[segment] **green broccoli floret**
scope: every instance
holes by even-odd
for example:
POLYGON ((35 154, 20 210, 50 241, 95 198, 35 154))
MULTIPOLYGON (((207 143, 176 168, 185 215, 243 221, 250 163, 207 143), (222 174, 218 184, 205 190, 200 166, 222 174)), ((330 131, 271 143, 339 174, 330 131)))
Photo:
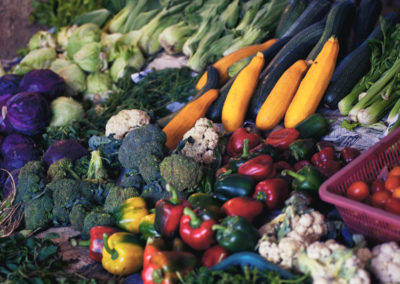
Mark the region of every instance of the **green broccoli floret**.
POLYGON ((142 188, 144 182, 142 177, 138 172, 137 170, 132 170, 127 172, 120 178, 119 186, 124 187, 124 188, 129 187, 142 188))
POLYGON ((32 199, 26 202, 25 203, 24 215, 25 221, 25 225, 26 229, 30 230, 34 230, 38 228, 44 228, 52 224, 51 223, 53 218, 52 214, 53 206, 53 201, 50 194, 47 193, 39 197, 32 199))
POLYGON ((18 176, 18 181, 16 199, 15 197, 14 203, 17 203, 21 201, 27 201, 32 199, 39 194, 41 194, 45 187, 46 183, 46 171, 44 165, 41 161, 30 161, 22 167, 18 176))
POLYGON ((52 211, 53 217, 53 224, 56 226, 66 226, 70 224, 69 213, 70 215, 70 209, 60 206, 54 206, 52 211))
POLYGON ((138 169, 140 174, 141 174, 147 183, 150 183, 158 178, 159 164, 165 155, 166 149, 165 147, 166 137, 165 133, 156 125, 152 124, 148 124, 141 127, 130 131, 123 141, 119 150, 119 160, 122 166, 127 169, 138 169))
POLYGON ((84 224, 84 220, 86 216, 90 211, 92 207, 79 203, 72 207, 71 211, 69 215, 69 219, 72 226, 75 230, 82 231, 84 224))
POLYGON ((203 172, 200 164, 190 157, 178 154, 173 154, 170 156, 164 158, 160 165, 160 169, 161 175, 165 181, 178 191, 182 191, 186 189, 191 189, 196 187, 200 181, 202 177, 203 172))
POLYGON ((108 184, 109 188, 109 192, 105 201, 104 206, 104 211, 108 213, 114 213, 115 210, 127 199, 133 197, 139 196, 139 193, 137 189, 132 187, 130 188, 125 188, 119 187, 113 184, 108 184))
POLYGON ((74 165, 74 170, 83 180, 87 178, 87 176, 90 160, 90 158, 87 154, 79 159, 75 160, 74 165))
POLYGON ((72 160, 68 158, 64 158, 57 161, 50 165, 47 172, 47 177, 49 181, 56 181, 61 179, 70 178, 80 180, 81 178, 73 169, 74 166, 72 160))
POLYGON ((95 226, 114 226, 115 222, 114 217, 110 214, 103 211, 101 207, 99 207, 94 209, 85 217, 84 222, 83 228, 81 233, 81 237, 85 240, 89 238, 89 233, 91 228, 95 226))

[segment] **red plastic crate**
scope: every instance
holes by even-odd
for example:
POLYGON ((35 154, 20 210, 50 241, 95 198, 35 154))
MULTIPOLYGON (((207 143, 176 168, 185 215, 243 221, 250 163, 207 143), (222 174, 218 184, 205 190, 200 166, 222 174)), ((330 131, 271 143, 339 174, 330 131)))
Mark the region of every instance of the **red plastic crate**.
POLYGON ((369 182, 373 181, 385 166, 390 169, 397 165, 400 165, 400 127, 394 131, 365 152, 356 159, 347 165, 321 185, 319 192, 321 199, 336 206, 346 225, 354 232, 360 233, 373 240, 380 241, 400 241, 400 216, 385 211, 360 202, 354 201, 345 197, 346 190, 349 185, 358 180, 369 182))

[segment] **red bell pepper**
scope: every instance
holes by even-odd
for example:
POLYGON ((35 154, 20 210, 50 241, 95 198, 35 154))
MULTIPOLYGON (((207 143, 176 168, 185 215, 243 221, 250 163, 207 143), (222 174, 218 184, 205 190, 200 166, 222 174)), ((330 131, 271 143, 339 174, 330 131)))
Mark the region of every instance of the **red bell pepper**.
POLYGON ((331 147, 326 147, 322 149, 320 149, 320 151, 316 153, 312 156, 311 160, 314 165, 315 166, 322 165, 328 161, 336 160, 335 153, 334 149, 331 147))
POLYGON ((302 160, 300 161, 299 161, 295 164, 294 164, 293 168, 295 172, 296 170, 296 172, 300 170, 302 168, 306 166, 308 166, 312 164, 307 160, 302 160))
POLYGON ((292 167, 288 162, 284 161, 279 161, 275 163, 274 162, 273 166, 276 172, 280 173, 283 170, 288 169, 292 170, 292 167))
POLYGON ((216 245, 206 250, 203 255, 201 261, 202 265, 207 267, 211 267, 215 265, 224 259, 228 256, 228 252, 222 247, 220 245, 216 245))
POLYGON ((182 240, 189 246, 194 249, 199 251, 207 249, 216 242, 215 238, 215 234, 211 227, 217 223, 212 219, 205 215, 200 217, 195 214, 199 212, 198 210, 193 211, 189 208, 184 208, 184 214, 180 221, 180 226, 179 230, 182 240))
POLYGON ((320 173, 324 175, 324 177, 328 178, 340 170, 341 166, 340 162, 336 160, 336 157, 334 148, 328 145, 319 144, 318 146, 319 152, 315 153, 312 157, 311 159, 312 163, 317 169, 320 173))
POLYGON ((77 244, 80 246, 89 246, 89 257, 93 260, 97 262, 101 262, 102 261, 103 239, 103 234, 105 234, 109 236, 116 232, 119 232, 120 230, 116 228, 107 226, 95 226, 90 229, 90 240, 88 241, 81 241, 77 244))
POLYGON ((227 145, 227 153, 232 156, 236 156, 243 153, 242 152, 244 143, 244 139, 248 139, 249 141, 249 149, 251 149, 261 143, 261 138, 257 133, 253 132, 248 132, 247 129, 242 127, 235 130, 232 135, 229 139, 227 145))
POLYGON ((240 165, 238 169, 238 173, 242 175, 249 176, 253 178, 258 181, 260 181, 264 179, 273 175, 274 170, 273 166, 273 162, 272 158, 268 155, 260 155, 249 160, 240 165))
POLYGON ((264 201, 269 209, 273 210, 279 208, 289 196, 289 184, 282 178, 274 178, 272 179, 267 179, 262 181, 257 184, 254 192, 253 197, 264 201))
POLYGON ((150 265, 150 261, 153 255, 165 249, 165 243, 163 239, 158 237, 149 237, 147 240, 146 245, 144 251, 143 263, 142 276, 142 280, 144 284, 153 284, 153 272, 155 268, 154 266, 150 265))
POLYGON ((178 232, 180 220, 183 215, 183 211, 185 207, 190 207, 190 203, 186 200, 179 198, 175 189, 168 185, 166 189, 172 193, 172 197, 169 199, 164 199, 160 200, 156 203, 155 210, 155 218, 154 227, 163 237, 167 238, 171 238, 175 236, 178 232))
POLYGON ((329 160, 321 164, 315 166, 318 171, 325 177, 328 178, 337 172, 341 169, 341 165, 339 161, 333 160, 329 160))
POLYGON ((351 147, 346 147, 342 149, 341 154, 341 158, 345 164, 347 164, 354 160, 356 158, 361 154, 359 150, 351 147))
POLYGON ((299 133, 296 129, 292 128, 282 128, 284 129, 277 130, 269 134, 266 140, 265 139, 265 143, 271 145, 280 149, 287 149, 291 143, 295 141, 298 137, 299 133))
POLYGON ((240 216, 246 219, 247 221, 252 222, 256 217, 262 213, 263 209, 263 205, 260 201, 250 197, 243 196, 241 197, 236 197, 229 200, 224 203, 222 207, 222 212, 229 216, 240 216))

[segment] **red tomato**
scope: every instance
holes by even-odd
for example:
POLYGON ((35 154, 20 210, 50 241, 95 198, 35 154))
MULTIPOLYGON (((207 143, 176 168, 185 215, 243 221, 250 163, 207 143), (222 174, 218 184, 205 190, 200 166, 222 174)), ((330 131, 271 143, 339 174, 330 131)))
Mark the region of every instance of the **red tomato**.
POLYGON ((395 176, 400 176, 400 166, 397 166, 391 170, 388 175, 388 177, 395 176))
POLYGON ((359 201, 363 201, 364 200, 368 197, 369 193, 369 188, 367 184, 363 181, 357 181, 353 183, 347 188, 347 190, 346 194, 348 198, 359 201))
POLYGON ((384 209, 385 207, 386 202, 390 197, 391 199, 391 193, 385 190, 381 190, 383 191, 380 191, 373 193, 372 198, 372 206, 384 209))
POLYGON ((386 180, 384 185, 386 190, 388 190, 392 192, 394 191, 394 189, 400 186, 400 176, 388 176, 388 178, 386 180))
POLYGON ((393 213, 397 215, 400 215, 400 200, 393 198, 389 198, 386 202, 385 206, 385 210, 389 212, 393 213))
POLYGON ((297 139, 299 135, 299 133, 296 129, 292 128, 285 128, 283 129, 277 130, 269 134, 265 141, 265 143, 281 149, 287 149, 291 143, 297 139))
POLYGON ((380 191, 385 190, 384 183, 384 181, 380 179, 376 179, 378 180, 374 180, 371 185, 371 193, 379 192, 380 191))

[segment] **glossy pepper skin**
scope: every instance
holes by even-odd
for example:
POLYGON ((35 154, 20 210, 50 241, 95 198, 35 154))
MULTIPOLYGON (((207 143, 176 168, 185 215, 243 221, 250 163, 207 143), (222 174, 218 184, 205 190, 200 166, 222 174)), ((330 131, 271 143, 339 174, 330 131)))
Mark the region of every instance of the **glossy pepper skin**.
POLYGON ((305 166, 297 172, 294 172, 290 170, 285 170, 281 173, 284 175, 289 175, 294 178, 293 179, 292 184, 292 189, 295 190, 318 191, 318 190, 320 186, 324 181, 325 180, 323 176, 315 167, 311 166, 305 166))
POLYGON ((264 201, 269 210, 273 210, 277 209, 282 206, 284 202, 289 196, 289 187, 290 187, 289 183, 282 178, 271 178, 273 179, 268 179, 261 181, 256 185, 254 195, 253 193, 253 198, 264 201))
POLYGON ((247 221, 252 222, 256 217, 262 213, 263 209, 263 205, 260 201, 250 197, 243 196, 241 197, 236 197, 231 199, 224 203, 222 207, 222 211, 228 216, 240 216, 246 219, 247 221))
POLYGON ((296 161, 304 160, 308 160, 312 156, 315 151, 315 143, 313 139, 297 139, 289 145, 289 149, 292 157, 294 157, 296 161))
POLYGON ((295 129, 299 131, 301 137, 304 138, 311 138, 318 139, 318 140, 323 136, 329 133, 329 121, 325 119, 325 117, 320 113, 315 113, 303 121, 296 125, 295 129))
POLYGON ((116 275, 124 275, 131 274, 137 272, 142 268, 143 262, 144 250, 142 242, 133 235, 133 234, 125 232, 118 232, 113 234, 109 238, 106 233, 103 236, 104 245, 103 250, 102 266, 110 273, 116 275))
POLYGON ((251 155, 257 156, 258 155, 264 155, 262 154, 268 155, 275 161, 277 160, 279 155, 279 151, 274 147, 272 145, 268 145, 263 143, 264 144, 260 144, 254 148, 253 147, 250 151, 251 155))
POLYGON ((154 254, 151 258, 148 265, 142 272, 142 280, 144 284, 163 283, 163 284, 176 283, 181 283, 179 279, 184 276, 195 268, 197 264, 197 257, 192 254, 188 252, 172 251, 161 251, 154 254))
POLYGON ((273 175, 274 171, 272 158, 268 155, 260 155, 249 160, 240 165, 238 169, 238 173, 242 175, 249 176, 258 181, 262 180, 273 175))
POLYGON ((254 188, 256 183, 254 179, 250 177, 237 174, 229 174, 218 177, 214 185, 214 190, 216 198, 224 202, 232 198, 242 196, 250 196, 254 192, 254 188))
POLYGON ((231 172, 236 173, 241 165, 255 156, 255 155, 250 153, 249 148, 249 141, 250 140, 246 139, 244 141, 243 153, 239 155, 233 157, 229 159, 228 166, 231 171, 231 172))
POLYGON ((140 197, 133 197, 124 201, 121 205, 116 211, 115 214, 116 222, 117 226, 127 231, 135 234, 139 234, 139 224, 142 218, 149 214, 149 213, 146 207, 146 203, 144 199, 140 197))
POLYGON ((212 229, 217 231, 216 236, 218 244, 229 252, 250 251, 254 251, 258 241, 260 239, 260 235, 255 227, 249 222, 244 218, 240 216, 229 216, 222 220, 221 224, 214 225, 212 229))
POLYGON ((211 247, 205 251, 202 257, 201 262, 202 266, 211 267, 215 265, 224 259, 228 256, 228 253, 224 248, 219 245, 214 245, 216 246, 211 247))
POLYGON ((146 238, 153 237, 157 237, 161 235, 156 231, 156 230, 154 226, 155 218, 155 213, 151 213, 151 214, 144 216, 141 220, 139 224, 139 231, 142 236, 146 238))
POLYGON ((340 170, 341 166, 340 162, 336 160, 336 157, 334 148, 330 146, 327 146, 323 147, 319 146, 320 149, 321 150, 313 155, 311 160, 314 166, 327 178, 331 176, 340 170))
POLYGON ((274 146, 275 147, 279 149, 288 149, 289 145, 293 142, 299 137, 299 133, 296 129, 290 128, 285 128, 271 132, 268 136, 265 141, 265 144, 274 146))
POLYGON ((359 150, 351 147, 346 147, 342 149, 341 154, 341 158, 345 164, 347 164, 349 163, 359 156, 361 153, 359 150))
POLYGON ((97 262, 101 262, 102 260, 103 242, 103 235, 106 234, 109 236, 113 234, 114 233, 121 231, 120 230, 116 228, 107 226, 95 226, 90 229, 90 240, 88 241, 83 241, 79 242, 79 246, 89 246, 89 257, 93 260, 97 262))
POLYGON ((244 145, 244 141, 246 138, 249 142, 248 148, 251 149, 261 143, 261 139, 259 135, 254 132, 250 132, 245 128, 242 127, 235 130, 232 134, 228 141, 227 146, 227 151, 229 155, 234 156, 241 154, 242 154, 244 145))
POLYGON ((215 238, 215 234, 211 227, 217 222, 212 219, 206 217, 204 218, 205 215, 199 217, 196 213, 198 212, 186 207, 184 210, 184 214, 181 219, 179 228, 180 236, 185 243, 193 249, 200 251, 208 249, 212 245, 216 242, 215 238))
POLYGON ((188 197, 188 201, 190 204, 192 208, 197 209, 195 208, 200 208, 205 210, 215 219, 219 219, 222 215, 220 207, 221 207, 221 202, 210 194, 198 192, 193 194, 188 197))
POLYGON ((179 199, 178 195, 175 189, 167 185, 167 190, 172 193, 171 199, 164 199, 160 200, 156 203, 155 210, 155 220, 154 224, 155 228, 160 235, 166 238, 173 238, 178 232, 180 220, 183 215, 183 211, 185 207, 191 207, 188 201, 183 199, 179 199))

